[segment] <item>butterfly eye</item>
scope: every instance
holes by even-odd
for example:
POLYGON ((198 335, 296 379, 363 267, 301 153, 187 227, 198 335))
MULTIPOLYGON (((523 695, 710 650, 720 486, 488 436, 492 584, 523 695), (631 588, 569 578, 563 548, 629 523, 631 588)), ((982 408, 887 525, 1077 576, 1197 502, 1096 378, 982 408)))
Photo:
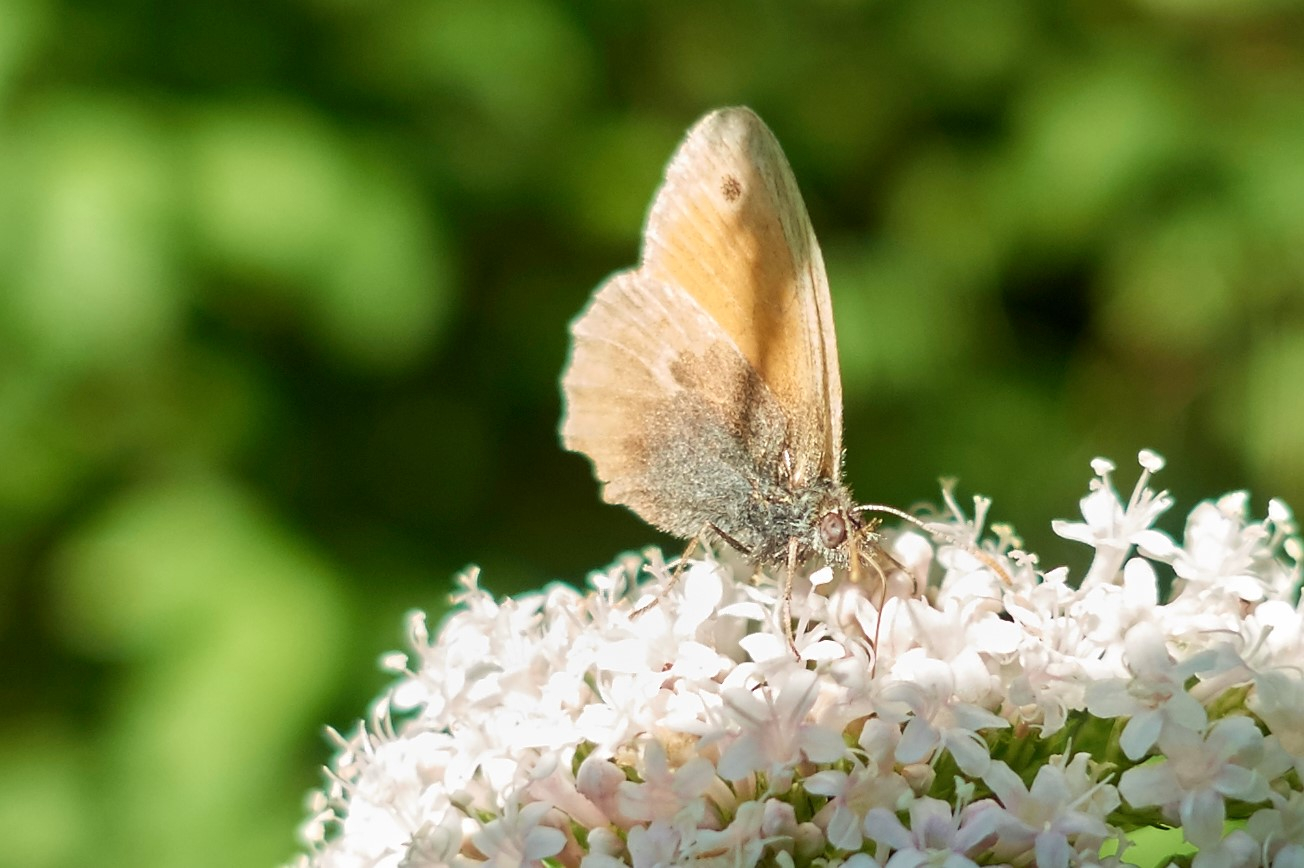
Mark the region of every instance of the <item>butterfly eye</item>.
POLYGON ((847 538, 847 530, 846 523, 842 516, 834 512, 824 514, 819 523, 819 531, 821 540, 826 547, 831 549, 840 546, 847 538))

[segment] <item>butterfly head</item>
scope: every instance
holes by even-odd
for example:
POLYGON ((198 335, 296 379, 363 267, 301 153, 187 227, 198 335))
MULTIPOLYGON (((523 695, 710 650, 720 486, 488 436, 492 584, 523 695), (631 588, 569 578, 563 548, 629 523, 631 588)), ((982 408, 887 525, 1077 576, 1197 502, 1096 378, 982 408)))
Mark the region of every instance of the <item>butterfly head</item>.
POLYGON ((831 484, 826 487, 816 485, 809 491, 804 516, 804 529, 798 534, 807 555, 814 555, 816 559, 837 568, 847 568, 855 558, 854 552, 860 548, 867 530, 865 521, 857 511, 849 491, 842 485, 831 484))

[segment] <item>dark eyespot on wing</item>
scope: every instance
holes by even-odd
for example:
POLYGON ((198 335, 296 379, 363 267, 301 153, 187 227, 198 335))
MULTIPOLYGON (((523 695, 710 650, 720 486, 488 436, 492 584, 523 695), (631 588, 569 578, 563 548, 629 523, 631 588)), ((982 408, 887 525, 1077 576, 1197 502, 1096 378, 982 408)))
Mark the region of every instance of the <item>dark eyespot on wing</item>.
POLYGON ((727 202, 732 203, 736 202, 742 195, 742 184, 736 176, 731 174, 725 176, 721 183, 721 193, 727 202))

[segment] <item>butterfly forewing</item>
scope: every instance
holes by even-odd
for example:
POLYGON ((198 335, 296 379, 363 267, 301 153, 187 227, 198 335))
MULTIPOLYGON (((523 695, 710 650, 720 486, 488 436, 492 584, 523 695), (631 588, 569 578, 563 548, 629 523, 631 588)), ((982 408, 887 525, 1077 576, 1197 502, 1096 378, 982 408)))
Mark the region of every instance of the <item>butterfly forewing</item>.
POLYGON ((840 477, 842 409, 841 387, 829 291, 822 257, 793 173, 774 135, 751 110, 732 107, 709 114, 692 128, 670 163, 650 211, 645 232, 641 273, 678 287, 695 299, 722 328, 781 404, 788 418, 791 454, 797 481, 840 477))

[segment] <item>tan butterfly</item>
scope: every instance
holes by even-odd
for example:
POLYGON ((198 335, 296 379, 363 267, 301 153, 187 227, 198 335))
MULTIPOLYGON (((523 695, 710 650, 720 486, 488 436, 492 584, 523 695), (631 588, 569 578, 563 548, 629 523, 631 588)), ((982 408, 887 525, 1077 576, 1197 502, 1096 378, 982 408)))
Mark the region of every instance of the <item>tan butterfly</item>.
POLYGON ((875 549, 874 536, 842 479, 842 394, 828 283, 819 247, 790 167, 774 135, 751 109, 727 108, 711 112, 693 126, 671 160, 647 218, 640 266, 609 277, 572 325, 572 352, 562 383, 566 407, 561 429, 564 446, 591 458, 606 501, 627 506, 654 526, 683 539, 714 535, 761 565, 787 567, 782 616, 791 641, 791 582, 800 564, 812 558, 855 571, 875 549))

